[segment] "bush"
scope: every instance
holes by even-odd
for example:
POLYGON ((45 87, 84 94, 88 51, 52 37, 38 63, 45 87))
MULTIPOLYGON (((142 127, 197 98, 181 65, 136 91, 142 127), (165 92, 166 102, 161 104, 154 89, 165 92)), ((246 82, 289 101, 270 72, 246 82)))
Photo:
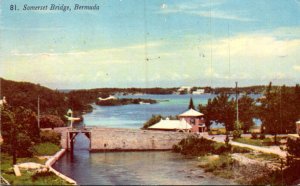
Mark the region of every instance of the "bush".
POLYGON ((287 144, 287 149, 288 153, 295 156, 300 157, 300 140, 298 137, 296 140, 289 138, 288 137, 287 144))
POLYGON ((58 145, 60 145, 61 135, 61 134, 54 131, 48 130, 46 131, 42 131, 40 132, 41 142, 46 143, 44 142, 48 142, 58 145))
POLYGON ((265 135, 266 134, 261 133, 259 139, 264 140, 266 138, 265 135))
POLYGON ((225 145, 221 143, 214 143, 213 145, 213 149, 212 153, 217 154, 222 154, 228 152, 232 151, 231 150, 231 145, 225 145))
POLYGON ((230 141, 229 136, 230 135, 226 135, 226 137, 224 141, 227 146, 229 142, 230 141))
POLYGON ((233 139, 236 139, 241 137, 242 132, 239 130, 234 130, 233 133, 233 139))
POLYGON ((52 155, 59 151, 59 149, 60 149, 58 145, 48 142, 44 143, 42 143, 35 145, 31 148, 31 151, 34 153, 32 154, 39 155, 52 155))
POLYGON ((180 141, 177 145, 173 145, 173 149, 172 147, 173 152, 179 152, 185 155, 191 155, 196 156, 208 154, 208 153, 221 154, 232 151, 231 150, 231 145, 227 145, 220 143, 215 142, 204 138, 203 137, 199 138, 193 136, 189 136, 189 137, 180 141))
POLYGON ((232 145, 231 152, 234 153, 247 153, 251 152, 251 149, 243 147, 233 146, 232 145))
POLYGON ((40 122, 41 128, 51 128, 53 129, 55 127, 61 127, 65 126, 65 124, 61 118, 55 115, 42 115, 40 119, 40 122))
POLYGON ((159 122, 162 118, 162 116, 160 115, 152 115, 152 117, 145 123, 144 124, 142 128, 142 129, 146 129, 151 126, 159 122))
POLYGON ((178 144, 177 146, 173 146, 173 151, 175 152, 179 152, 185 155, 203 155, 209 152, 213 152, 213 148, 212 144, 216 142, 214 142, 206 139, 202 137, 200 138, 198 138, 194 136, 190 136, 186 138, 181 140, 178 144))
POLYGON ((257 139, 257 133, 251 133, 251 139, 257 139))
POLYGON ((176 144, 172 146, 173 153, 174 152, 178 153, 181 152, 182 148, 178 145, 177 146, 176 144))

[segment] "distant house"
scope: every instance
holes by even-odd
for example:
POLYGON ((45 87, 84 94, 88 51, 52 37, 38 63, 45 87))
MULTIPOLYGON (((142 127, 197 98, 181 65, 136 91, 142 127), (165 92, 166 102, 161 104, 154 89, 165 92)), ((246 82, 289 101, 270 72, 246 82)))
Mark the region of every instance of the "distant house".
POLYGON ((164 119, 166 120, 162 119, 157 123, 149 127, 149 129, 154 130, 159 130, 176 131, 187 132, 191 131, 192 127, 192 126, 183 119, 184 120, 171 120, 168 118, 164 119))
POLYGON ((187 86, 184 86, 180 87, 177 91, 177 93, 181 94, 190 93, 190 92, 192 88, 192 87, 187 86))
POLYGON ((203 94, 205 91, 205 89, 197 89, 197 90, 192 92, 192 94, 199 95, 199 94, 203 94))
POLYGON ((193 109, 189 109, 189 110, 179 115, 179 118, 180 120, 183 119, 192 126, 191 132, 204 132, 206 129, 205 125, 204 114, 201 113, 193 109))

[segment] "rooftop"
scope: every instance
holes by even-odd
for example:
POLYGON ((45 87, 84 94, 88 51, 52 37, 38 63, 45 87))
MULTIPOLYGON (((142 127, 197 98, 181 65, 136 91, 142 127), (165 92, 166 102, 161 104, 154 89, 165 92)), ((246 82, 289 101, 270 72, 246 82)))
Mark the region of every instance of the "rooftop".
POLYGON ((166 120, 161 119, 160 122, 157 123, 149 127, 149 129, 167 129, 171 130, 182 129, 190 129, 192 128, 190 124, 187 123, 184 119, 182 120, 171 120, 168 118, 164 119, 166 120))
POLYGON ((190 109, 187 111, 179 115, 180 116, 194 116, 194 117, 198 116, 202 116, 205 115, 201 113, 191 108, 192 109, 190 109))

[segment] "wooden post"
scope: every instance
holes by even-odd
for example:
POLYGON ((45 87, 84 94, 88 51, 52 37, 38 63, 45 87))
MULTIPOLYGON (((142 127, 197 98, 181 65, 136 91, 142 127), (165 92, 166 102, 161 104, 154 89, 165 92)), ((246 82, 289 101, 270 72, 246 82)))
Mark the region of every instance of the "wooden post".
POLYGON ((70 148, 71 152, 72 154, 73 152, 74 145, 73 140, 73 133, 70 133, 70 142, 71 150, 70 148))
POLYGON ((91 149, 92 145, 92 141, 91 140, 92 138, 91 133, 92 135, 91 131, 89 136, 90 136, 89 140, 90 139, 89 149, 91 152, 92 147, 91 149))
POLYGON ((69 132, 67 132, 66 143, 66 149, 69 150, 69 132))

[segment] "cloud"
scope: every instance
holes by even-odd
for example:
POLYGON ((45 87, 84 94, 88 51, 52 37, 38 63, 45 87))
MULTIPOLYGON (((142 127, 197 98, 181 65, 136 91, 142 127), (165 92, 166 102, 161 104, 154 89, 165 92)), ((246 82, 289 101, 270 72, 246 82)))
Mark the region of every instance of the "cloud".
POLYGON ((300 72, 300 65, 297 65, 293 66, 293 69, 296 71, 300 72))
POLYGON ((216 1, 212 3, 199 3, 195 4, 191 3, 179 4, 171 6, 172 5, 168 6, 166 4, 165 8, 161 8, 158 13, 163 14, 168 14, 181 13, 186 14, 203 17, 209 18, 222 19, 239 21, 246 22, 250 21, 254 21, 253 19, 247 18, 223 11, 217 10, 212 10, 208 11, 207 8, 219 5, 223 3, 223 1, 216 1))
POLYGON ((114 64, 117 63, 131 63, 135 61, 143 61, 146 59, 144 50, 147 46, 148 51, 149 50, 160 47, 164 44, 162 41, 155 41, 151 42, 148 42, 146 47, 145 44, 137 44, 120 47, 114 48, 95 49, 86 51, 79 51, 57 52, 52 51, 46 52, 39 52, 33 53, 21 52, 14 50, 10 52, 10 56, 17 57, 25 57, 30 58, 35 57, 42 61, 45 60, 54 60, 58 58, 67 58, 80 61, 93 62, 114 64))
POLYGON ((224 59, 227 59, 229 55, 229 51, 230 49, 230 54, 233 59, 236 58, 240 59, 244 58, 261 59, 259 60, 265 59, 267 63, 267 59, 271 59, 280 57, 281 59, 283 57, 287 58, 292 55, 296 55, 300 49, 300 39, 279 39, 271 35, 242 34, 228 38, 223 38, 216 40, 211 44, 207 43, 201 46, 201 49, 208 51, 207 49, 212 48, 214 58, 216 57, 224 59))

